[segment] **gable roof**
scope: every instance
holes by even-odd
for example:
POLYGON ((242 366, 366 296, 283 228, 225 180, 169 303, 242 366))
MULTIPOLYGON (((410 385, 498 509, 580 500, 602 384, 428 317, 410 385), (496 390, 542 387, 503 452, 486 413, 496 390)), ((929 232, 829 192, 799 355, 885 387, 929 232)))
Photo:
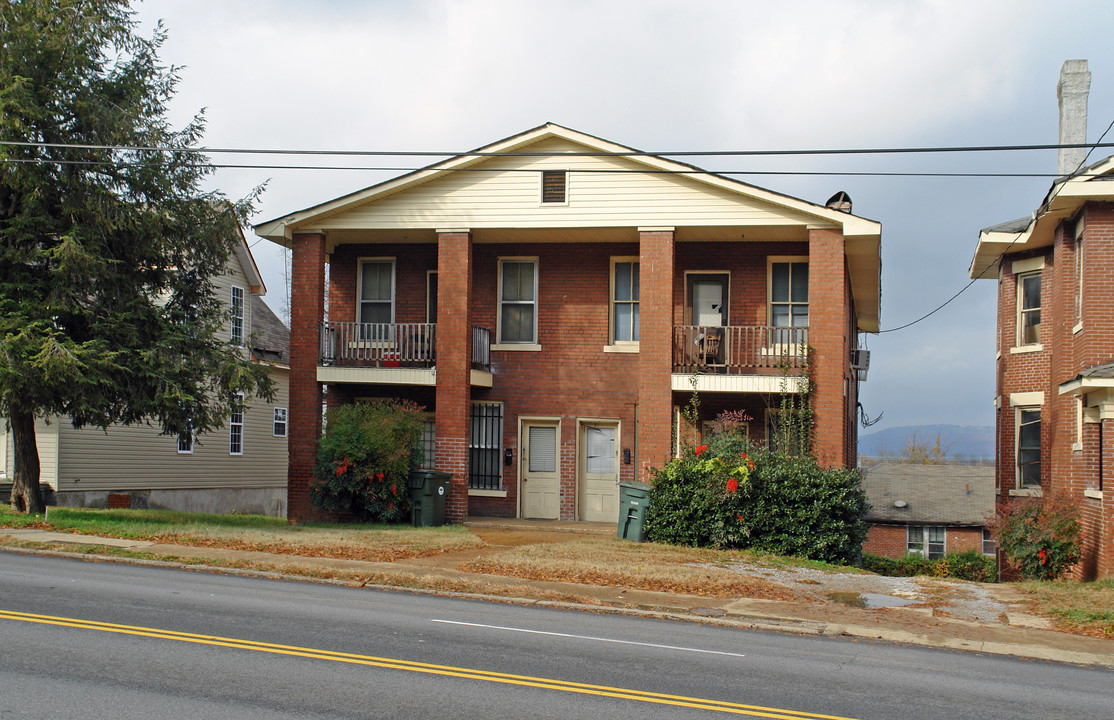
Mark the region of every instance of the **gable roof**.
MULTIPOLYGON (((702 215, 695 203, 656 206, 658 214, 653 222, 633 222, 629 215, 593 226, 599 215, 589 220, 560 220, 557 213, 534 212, 525 224, 521 215, 494 221, 466 202, 455 206, 457 211, 434 202, 436 212, 419 213, 395 199, 400 196, 416 197, 422 186, 470 171, 485 169, 508 173, 506 162, 543 158, 582 158, 584 162, 608 160, 618 170, 645 172, 646 176, 671 177, 688 189, 703 193, 702 198, 715 198, 744 207, 764 208, 764 220, 748 221, 754 225, 767 224, 773 217, 782 227, 839 229, 843 232, 853 294, 862 330, 874 331, 878 328, 881 268, 880 245, 881 228, 878 222, 772 191, 657 155, 647 153, 552 123, 548 123, 504 139, 328 201, 255 225, 256 234, 288 247, 294 232, 331 232, 372 228, 377 220, 368 208, 390 206, 392 229, 410 222, 413 229, 472 228, 510 228, 520 233, 530 227, 599 227, 658 226, 660 216, 676 211, 677 221, 663 223, 680 227, 744 226, 746 221, 702 215), (565 149, 558 153, 539 151, 548 142, 562 142, 565 149)), ((566 168, 575 175, 581 168, 566 168)))
POLYGON ((872 507, 867 516, 867 521, 876 522, 982 526, 995 509, 994 489, 995 483, 993 466, 939 465, 922 465, 885 463, 864 470, 863 488, 872 507), (902 502, 904 507, 895 506, 902 502))
POLYGON ((1056 228, 1062 220, 1073 217, 1087 201, 1114 201, 1114 155, 1082 169, 1071 175, 1058 178, 1052 185, 1039 207, 1028 217, 985 228, 980 233, 978 244, 969 269, 971 279, 996 278, 1001 258, 1004 254, 1052 246, 1056 228))
POLYGON ((286 326, 259 295, 251 295, 251 320, 252 336, 250 342, 252 355, 257 361, 283 365, 289 365, 290 333, 286 326))

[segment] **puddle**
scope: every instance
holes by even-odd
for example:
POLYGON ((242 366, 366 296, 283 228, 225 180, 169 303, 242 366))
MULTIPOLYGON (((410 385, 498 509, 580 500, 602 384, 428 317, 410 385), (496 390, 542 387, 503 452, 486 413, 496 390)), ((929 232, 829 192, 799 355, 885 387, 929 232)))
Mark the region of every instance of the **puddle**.
POLYGON ((916 601, 884 594, 874 593, 833 592, 826 595, 832 601, 852 607, 864 609, 876 609, 886 607, 898 607, 912 604, 916 601))

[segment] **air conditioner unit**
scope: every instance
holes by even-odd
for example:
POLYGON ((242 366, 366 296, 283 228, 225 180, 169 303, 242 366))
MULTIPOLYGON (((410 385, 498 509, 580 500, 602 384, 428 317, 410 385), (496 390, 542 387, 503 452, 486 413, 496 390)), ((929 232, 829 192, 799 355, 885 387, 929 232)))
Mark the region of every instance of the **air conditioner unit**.
POLYGON ((865 381, 869 367, 870 355, 870 351, 865 349, 851 349, 850 365, 852 369, 857 371, 858 381, 865 381))

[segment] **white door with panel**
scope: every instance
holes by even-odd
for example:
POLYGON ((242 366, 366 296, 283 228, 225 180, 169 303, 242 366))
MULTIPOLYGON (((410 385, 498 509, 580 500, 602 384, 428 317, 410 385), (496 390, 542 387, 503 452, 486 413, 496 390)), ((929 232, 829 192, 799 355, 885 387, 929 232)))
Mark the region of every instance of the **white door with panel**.
POLYGON ((590 522, 616 522, 618 517, 618 465, 617 424, 585 423, 581 425, 580 450, 580 520, 590 522))
POLYGON ((558 425, 554 423, 523 421, 521 429, 521 450, 520 454, 522 511, 523 518, 559 519, 558 425))

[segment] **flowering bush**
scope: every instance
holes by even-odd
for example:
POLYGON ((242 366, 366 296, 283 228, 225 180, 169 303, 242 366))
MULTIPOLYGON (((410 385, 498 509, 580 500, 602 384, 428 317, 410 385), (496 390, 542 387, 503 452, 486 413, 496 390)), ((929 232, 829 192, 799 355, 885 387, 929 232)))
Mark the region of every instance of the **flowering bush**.
POLYGON ((401 522, 409 520, 410 511, 407 484, 409 474, 420 462, 420 439, 424 424, 421 407, 409 401, 383 400, 369 403, 358 403, 339 407, 328 412, 326 431, 319 444, 315 473, 313 499, 316 505, 330 511, 348 512, 358 521, 401 522))
POLYGON ((999 504, 997 516, 989 524, 1000 550, 1006 559, 1025 580, 1051 580, 1059 577, 1080 558, 1078 509, 1067 495, 1059 493, 1048 497, 1036 498, 1015 498, 1009 502, 999 504))
POLYGON ((788 457, 750 446, 746 440, 734 434, 713 437, 707 445, 683 448, 682 455, 653 472, 645 529, 649 540, 689 545, 755 549, 834 562, 854 562, 867 530, 864 517, 868 507, 857 472, 835 468, 823 469, 811 457, 788 457))

